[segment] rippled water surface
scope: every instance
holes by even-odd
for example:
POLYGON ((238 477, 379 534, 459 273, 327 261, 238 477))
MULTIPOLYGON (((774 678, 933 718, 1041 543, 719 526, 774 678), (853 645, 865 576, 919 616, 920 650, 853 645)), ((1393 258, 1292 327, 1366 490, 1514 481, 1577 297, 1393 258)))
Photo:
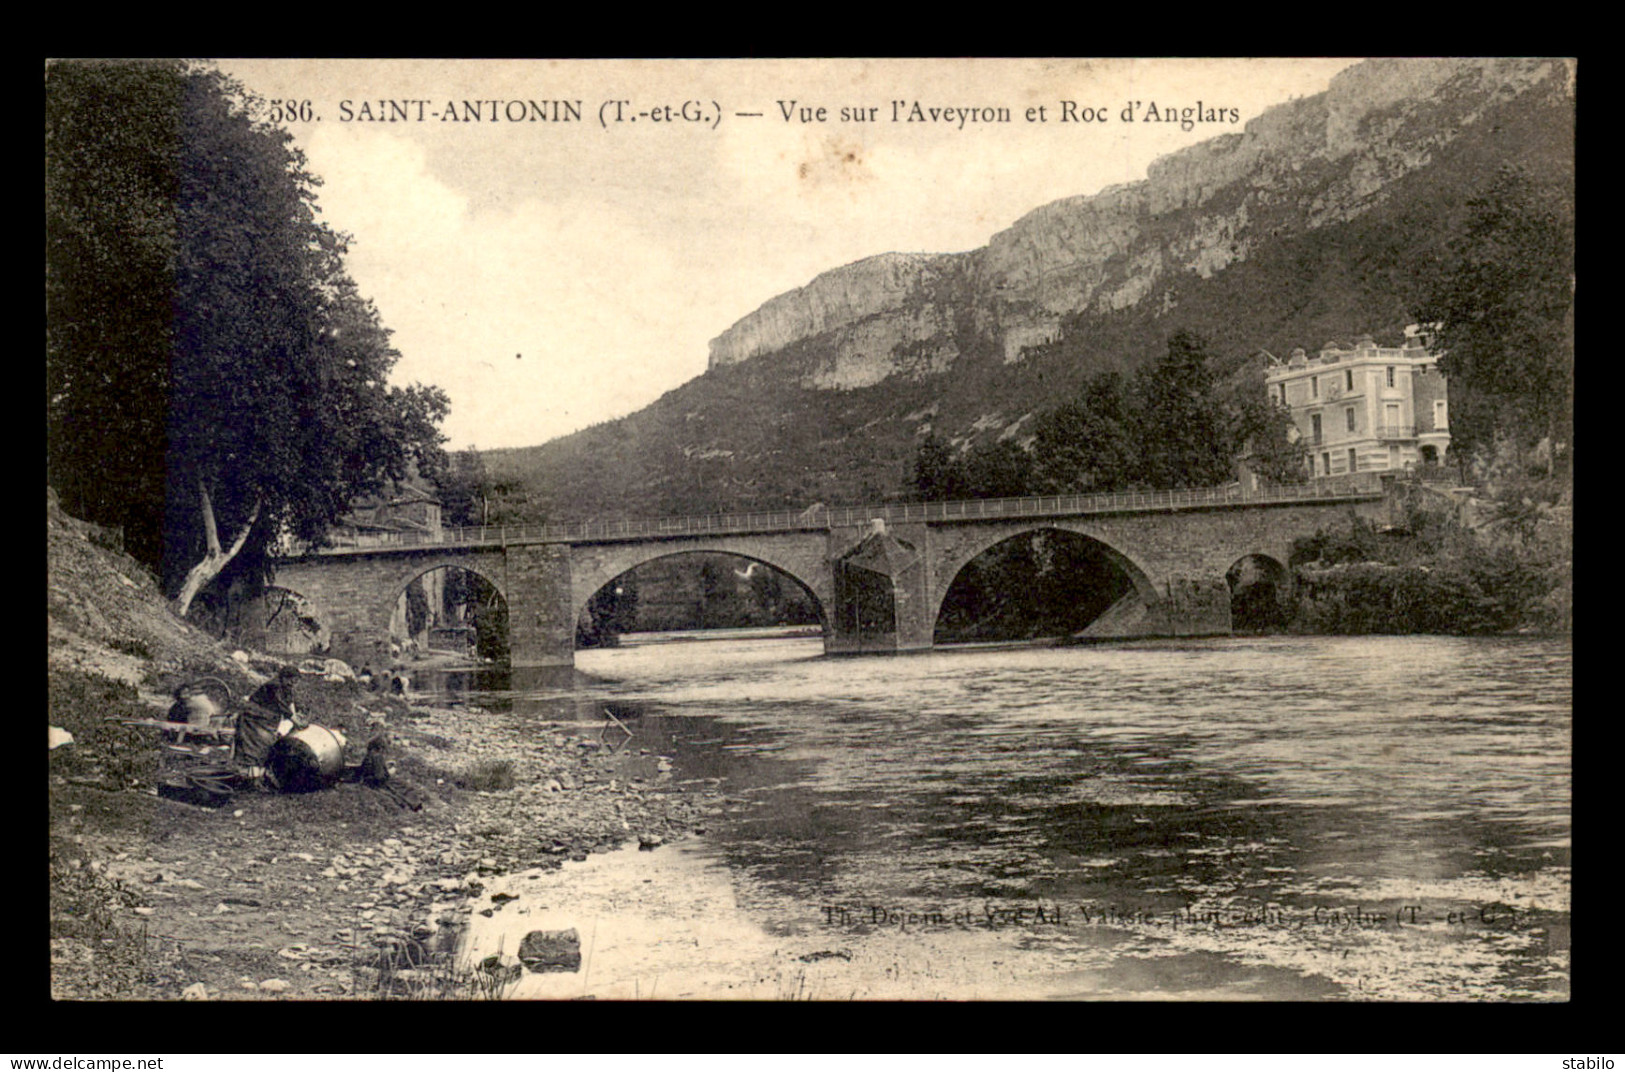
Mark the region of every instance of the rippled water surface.
POLYGON ((599 718, 603 703, 639 716, 637 745, 673 757, 678 779, 720 778, 730 806, 704 837, 730 870, 743 910, 775 933, 824 938, 833 950, 917 933, 939 942, 997 940, 998 969, 1017 979, 1028 965, 1045 996, 1560 1000, 1568 996, 1571 659, 1569 642, 1544 639, 1291 637, 951 650, 896 658, 825 659, 817 638, 649 643, 578 653, 576 679, 498 696, 541 717, 599 718))

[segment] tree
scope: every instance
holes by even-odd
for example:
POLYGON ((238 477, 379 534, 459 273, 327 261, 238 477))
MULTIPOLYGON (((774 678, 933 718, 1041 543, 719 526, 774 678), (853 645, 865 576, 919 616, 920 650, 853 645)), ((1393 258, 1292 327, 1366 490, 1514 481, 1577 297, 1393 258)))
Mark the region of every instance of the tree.
POLYGON ((786 618, 787 600, 782 576, 777 570, 758 563, 752 563, 747 569, 747 579, 751 587, 752 609, 762 617, 761 625, 781 624, 786 618))
POLYGON ((1238 379, 1224 408, 1228 441, 1233 452, 1245 455, 1248 466, 1262 479, 1275 483, 1297 483, 1307 479, 1306 448, 1296 431, 1291 409, 1268 393, 1261 370, 1254 369, 1238 379))
POLYGON ((1136 453, 1131 437, 1132 417, 1120 374, 1108 372, 1091 377, 1080 396, 1042 415, 1036 423, 1032 452, 1034 459, 1033 483, 1040 494, 1073 494, 1118 490, 1134 482, 1136 453))
POLYGON ((1140 372, 1135 384, 1136 439, 1140 447, 1139 480, 1153 487, 1165 488, 1217 485, 1229 479, 1232 472, 1232 450, 1219 405, 1214 396, 1212 374, 1208 366, 1207 342, 1201 335, 1181 330, 1170 337, 1165 355, 1154 365, 1140 372))
POLYGON ((1253 398, 1242 410, 1236 441, 1250 449, 1250 460, 1255 472, 1265 480, 1275 483, 1301 483, 1308 478, 1307 450, 1297 431, 1290 407, 1277 400, 1265 397, 1262 401, 1253 398))
POLYGON ((636 628, 638 609, 638 586, 635 574, 630 572, 620 576, 594 593, 577 624, 576 642, 580 647, 617 646, 620 635, 636 628))
POLYGON ((703 629, 726 627, 735 624, 730 620, 728 603, 731 587, 729 575, 730 567, 713 556, 705 556, 701 562, 696 618, 697 627, 703 629))
POLYGON ((438 484, 444 524, 454 526, 481 526, 489 523, 491 500, 494 490, 482 456, 474 446, 470 446, 450 457, 445 475, 438 484))
POLYGON ((414 638, 423 634, 431 622, 431 610, 424 587, 422 577, 418 577, 408 584, 404 594, 406 609, 405 621, 408 635, 414 638))
POLYGON ((65 63, 53 65, 47 77, 47 364, 50 478, 69 489, 64 497, 94 519, 133 524, 142 537, 135 548, 160 570, 183 615, 199 592, 231 567, 238 576, 269 577, 269 553, 281 533, 318 544, 355 498, 416 473, 433 478, 443 465, 438 426, 449 404, 438 388, 386 384, 397 357, 372 305, 343 273, 346 238, 317 220, 314 177, 286 133, 263 121, 264 103, 214 69, 186 63, 65 63))
POLYGON ((1021 497, 1032 493, 1032 458, 1025 450, 1010 440, 999 440, 992 443, 976 446, 970 450, 963 460, 965 494, 958 497, 971 498, 996 498, 1021 497))
POLYGON ((1031 456, 1019 446, 1007 440, 976 446, 957 458, 951 449, 933 434, 927 436, 918 449, 914 466, 914 484, 916 493, 925 501, 1015 497, 1031 494, 1031 456))
POLYGON ((938 501, 952 498, 954 461, 952 450, 935 432, 930 432, 918 447, 913 467, 912 482, 916 492, 924 501, 938 501))
POLYGON ((1492 446, 1497 439, 1508 436, 1526 447, 1545 435, 1553 447, 1565 440, 1572 402, 1574 267, 1574 219, 1567 191, 1545 192, 1520 168, 1502 168, 1482 193, 1469 200, 1463 230, 1451 244, 1447 261, 1415 312, 1420 322, 1436 325, 1434 346, 1441 355, 1438 368, 1450 378, 1452 447, 1465 450, 1492 446))
POLYGON ((176 242, 175 210, 179 180, 175 127, 184 80, 178 65, 56 64, 48 68, 46 102, 46 296, 47 476, 65 508, 78 517, 125 528, 127 550, 156 567, 163 551, 164 456, 176 242))

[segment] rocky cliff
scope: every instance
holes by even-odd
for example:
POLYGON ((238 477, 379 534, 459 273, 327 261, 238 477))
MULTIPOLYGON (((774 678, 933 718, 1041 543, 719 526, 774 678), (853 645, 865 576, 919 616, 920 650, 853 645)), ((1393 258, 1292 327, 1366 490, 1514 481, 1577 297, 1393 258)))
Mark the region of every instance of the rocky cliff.
POLYGON ((1220 136, 1155 161, 1142 181, 1044 205, 1027 214, 980 249, 966 254, 882 254, 822 274, 806 286, 773 299, 729 328, 710 344, 710 366, 717 369, 815 339, 817 360, 797 375, 804 387, 847 389, 872 385, 895 375, 917 380, 950 369, 962 354, 977 349, 1017 362, 1029 348, 1055 340, 1069 315, 1127 309, 1159 295, 1167 279, 1192 271, 1203 279, 1246 258, 1257 242, 1353 219, 1382 202, 1391 184, 1429 163, 1436 152, 1481 120, 1494 106, 1553 80, 1572 95, 1572 63, 1532 59, 1387 59, 1364 62, 1338 75, 1325 93, 1278 106, 1249 122, 1241 133, 1220 136))
POLYGON ((1131 375, 1163 354, 1174 331, 1203 336, 1214 374, 1241 390, 1260 347, 1277 352, 1369 331, 1393 345, 1466 222, 1471 201, 1508 165, 1527 173, 1554 212, 1573 218, 1574 66, 1539 60, 1383 60, 1352 67, 1321 94, 1270 110, 1241 129, 1156 161, 1145 180, 1042 205, 974 251, 948 255, 888 254, 829 271, 742 319, 712 344, 712 369, 634 414, 540 446, 488 455, 489 472, 523 489, 505 508, 514 520, 669 515, 875 501, 907 492, 922 436, 933 434, 958 451, 1004 439, 1020 445, 1038 416, 1079 394, 1102 371, 1131 375))

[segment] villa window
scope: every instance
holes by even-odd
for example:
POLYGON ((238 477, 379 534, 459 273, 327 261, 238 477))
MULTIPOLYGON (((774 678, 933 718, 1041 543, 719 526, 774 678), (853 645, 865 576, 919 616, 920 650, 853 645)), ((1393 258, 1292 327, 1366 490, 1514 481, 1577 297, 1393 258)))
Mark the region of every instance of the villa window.
POLYGON ((1318 376, 1311 376, 1311 397, 1319 397, 1318 376))
POLYGON ((1391 388, 1396 385, 1396 371, 1394 366, 1386 366, 1386 386, 1391 388))
POLYGON ((1356 431, 1356 421, 1355 410, 1352 406, 1346 409, 1346 425, 1347 431, 1352 432, 1356 431))
POLYGON ((1436 400, 1434 403, 1434 425, 1436 429, 1444 429, 1448 427, 1447 404, 1445 400, 1436 400))
POLYGON ((1357 452, 1355 448, 1349 448, 1347 452, 1348 472, 1352 473, 1357 470, 1357 452))
POLYGON ((1352 392, 1354 388, 1354 378, 1352 369, 1345 369, 1345 389, 1352 392))

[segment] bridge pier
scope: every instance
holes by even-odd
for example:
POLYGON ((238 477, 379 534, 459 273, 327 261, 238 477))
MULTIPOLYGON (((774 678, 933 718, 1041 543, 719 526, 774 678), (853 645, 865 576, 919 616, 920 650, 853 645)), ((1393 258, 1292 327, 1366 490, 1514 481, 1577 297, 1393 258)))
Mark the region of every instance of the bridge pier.
POLYGON ((900 652, 932 648, 936 609, 931 598, 928 551, 931 534, 926 524, 888 526, 878 518, 864 525, 833 527, 829 537, 829 559, 834 576, 834 596, 826 654, 900 652))
POLYGON ((392 605, 379 595, 389 588, 389 579, 396 568, 383 559, 370 556, 351 562, 346 570, 318 558, 281 564, 277 570, 276 583, 310 599, 321 615, 321 624, 329 631, 328 653, 359 669, 365 665, 382 669, 390 664, 389 616, 392 605))
POLYGON ((576 619, 572 600, 571 549, 563 544, 525 544, 506 547, 507 590, 509 603, 510 665, 516 668, 570 666, 574 661, 576 619))
POLYGON ((1156 635, 1186 637, 1228 635, 1232 632, 1231 593, 1225 578, 1173 576, 1166 583, 1166 596, 1161 610, 1164 617, 1162 631, 1156 635))

